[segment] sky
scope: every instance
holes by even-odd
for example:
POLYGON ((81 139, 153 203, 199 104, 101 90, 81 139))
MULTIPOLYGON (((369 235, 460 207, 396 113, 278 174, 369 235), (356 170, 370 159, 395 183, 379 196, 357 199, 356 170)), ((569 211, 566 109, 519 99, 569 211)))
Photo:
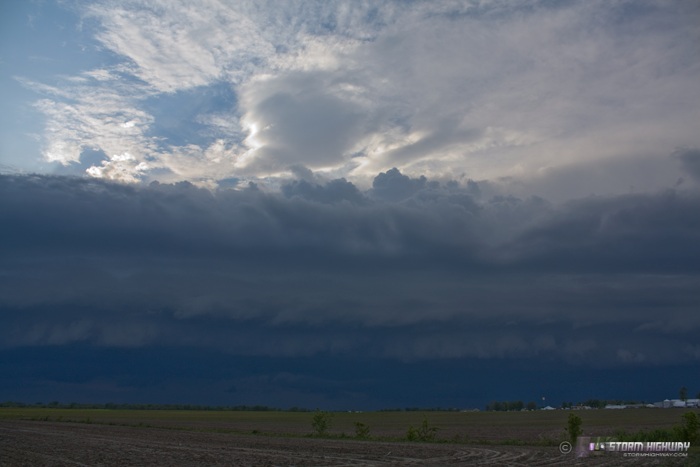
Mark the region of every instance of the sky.
POLYGON ((17 1, 0 4, 0 336, 0 400, 171 403, 353 409, 400 407, 481 407, 493 400, 575 401, 594 398, 661 400, 676 397, 681 386, 700 393, 700 40, 700 5, 695 1, 250 1, 17 1))

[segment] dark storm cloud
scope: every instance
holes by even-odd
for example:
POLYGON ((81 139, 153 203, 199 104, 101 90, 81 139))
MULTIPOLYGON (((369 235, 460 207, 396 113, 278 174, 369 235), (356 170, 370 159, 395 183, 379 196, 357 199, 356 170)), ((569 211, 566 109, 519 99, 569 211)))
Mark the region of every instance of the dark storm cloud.
POLYGON ((698 200, 697 195, 685 195, 670 190, 664 193, 628 195, 611 198, 594 198, 572 202, 539 224, 530 228, 512 242, 505 250, 513 254, 522 262, 549 267, 559 267, 576 270, 612 271, 616 270, 657 272, 690 270, 696 272, 700 266, 700 246, 696 241, 700 232, 700 216, 697 212, 698 200))
POLYGON ((297 196, 306 200, 329 204, 335 204, 344 201, 358 205, 363 205, 367 204, 369 200, 361 194, 359 190, 351 183, 343 179, 337 179, 329 182, 325 185, 320 185, 303 180, 290 182, 282 187, 282 193, 289 198, 297 196))
POLYGON ((574 362, 658 363, 675 360, 694 361, 700 358, 698 305, 700 250, 700 200, 697 193, 681 191, 582 199, 558 207, 538 198, 521 199, 510 196, 475 199, 475 184, 438 183, 422 177, 409 178, 394 170, 377 175, 372 189, 364 193, 347 180, 286 182, 278 193, 255 188, 211 192, 188 184, 137 186, 116 185, 100 181, 50 176, 2 176, 0 183, 0 252, 2 341, 6 346, 59 345, 81 342, 102 346, 139 347, 155 344, 216 348, 238 355, 307 356, 324 354, 379 356, 408 361, 426 358, 554 358, 574 362))
POLYGON ((373 195, 381 199, 386 199, 392 201, 397 201, 405 199, 411 196, 425 187, 427 179, 423 176, 417 179, 412 179, 407 176, 402 174, 395 167, 385 173, 381 173, 374 178, 373 185, 373 195))

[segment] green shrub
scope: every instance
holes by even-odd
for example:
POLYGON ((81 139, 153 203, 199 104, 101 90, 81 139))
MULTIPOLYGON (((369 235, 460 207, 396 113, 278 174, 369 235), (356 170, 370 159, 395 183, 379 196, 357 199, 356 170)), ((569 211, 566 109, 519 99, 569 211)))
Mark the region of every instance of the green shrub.
POLYGON ((312 421, 312 427, 315 435, 320 436, 326 436, 330 427, 332 419, 332 415, 328 412, 316 411, 313 416, 312 421))
POLYGON ((566 431, 568 432, 571 444, 575 444, 577 439, 582 433, 581 425, 582 421, 580 417, 573 413, 569 413, 566 431))
POLYGON ((412 427, 414 426, 409 426, 406 437, 410 441, 418 441, 425 442, 432 441, 435 439, 438 429, 437 427, 430 426, 426 418, 424 418, 422 424, 417 428, 412 427))
POLYGON ((697 441, 699 437, 700 421, 696 413, 694 412, 688 412, 683 415, 683 423, 680 429, 681 435, 683 441, 687 441, 693 443, 697 441))

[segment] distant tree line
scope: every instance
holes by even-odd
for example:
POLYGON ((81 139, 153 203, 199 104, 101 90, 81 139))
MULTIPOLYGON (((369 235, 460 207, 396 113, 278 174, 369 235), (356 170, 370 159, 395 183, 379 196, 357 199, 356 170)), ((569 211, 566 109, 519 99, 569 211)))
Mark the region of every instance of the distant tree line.
POLYGON ((494 401, 486 405, 486 411, 520 411, 524 409, 529 410, 537 410, 537 404, 533 401, 531 401, 526 404, 520 400, 515 401, 494 401))
MULTIPOLYGON (((129 410, 181 410, 204 411, 263 411, 312 412, 311 409, 296 406, 285 409, 261 405, 244 405, 222 406, 190 404, 145 404, 123 403, 62 403, 58 401, 29 403, 14 401, 0 402, 0 407, 26 408, 28 407, 45 408, 129 410)), ((610 399, 589 399, 577 404, 570 402, 562 402, 561 407, 566 409, 578 406, 588 406, 592 408, 603 408, 607 405, 623 405, 644 404, 645 401, 610 399)), ((535 410, 539 407, 533 400, 526 404, 521 400, 516 401, 494 401, 486 405, 486 411, 506 411, 535 410)), ((399 412, 403 411, 410 412, 417 411, 450 412, 461 410, 457 408, 429 407, 406 407, 404 408, 387 408, 378 410, 382 412, 399 412)), ((685 386, 680 389, 679 394, 680 399, 686 400, 688 396, 688 391, 685 386)), ((695 396, 700 400, 700 392, 695 396)))
POLYGON ((29 404, 23 402, 11 401, 0 402, 0 407, 21 408, 28 408, 32 407, 41 408, 82 409, 130 410, 181 410, 204 411, 277 411, 300 412, 311 412, 311 410, 306 408, 294 407, 283 409, 261 405, 253 405, 217 406, 189 404, 144 404, 122 403, 107 403, 101 404, 79 403, 74 402, 68 403, 61 403, 57 401, 53 401, 48 403, 40 402, 29 404))
MULTIPOLYGON (((75 402, 67 403, 63 403, 56 401, 46 403, 44 402, 28 403, 16 401, 0 402, 0 407, 15 408, 49 408, 72 409, 95 409, 118 410, 181 410, 204 411, 266 411, 289 412, 312 412, 319 411, 295 406, 285 409, 261 405, 246 405, 224 406, 203 405, 191 404, 146 404, 124 403, 79 403, 75 402)), ((420 411, 425 412, 457 412, 461 410, 457 408, 429 407, 406 407, 404 408, 387 408, 377 410, 380 412, 416 412, 420 411)))
POLYGON ((456 408, 430 407, 406 407, 404 408, 386 408, 377 410, 380 412, 400 412, 404 411, 409 412, 417 412, 421 411, 430 412, 457 412, 462 409, 456 408))

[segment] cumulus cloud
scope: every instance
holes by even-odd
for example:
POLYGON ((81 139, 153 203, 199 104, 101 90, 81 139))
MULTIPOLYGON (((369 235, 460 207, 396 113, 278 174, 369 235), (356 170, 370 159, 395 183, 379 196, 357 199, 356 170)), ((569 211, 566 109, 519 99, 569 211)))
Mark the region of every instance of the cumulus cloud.
POLYGON ((313 169, 342 165, 349 157, 358 137, 362 134, 362 109, 328 83, 328 79, 318 74, 304 74, 282 80, 266 80, 252 84, 242 94, 243 107, 249 109, 243 118, 251 132, 251 143, 253 151, 247 156, 243 166, 246 171, 263 175, 287 170, 289 166, 301 164, 313 169))

